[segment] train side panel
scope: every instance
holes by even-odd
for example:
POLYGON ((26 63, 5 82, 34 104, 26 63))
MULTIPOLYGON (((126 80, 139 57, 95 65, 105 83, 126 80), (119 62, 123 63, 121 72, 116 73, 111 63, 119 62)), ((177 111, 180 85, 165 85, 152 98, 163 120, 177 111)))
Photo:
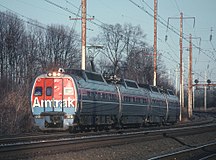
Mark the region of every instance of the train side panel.
POLYGON ((167 90, 166 94, 167 96, 167 98, 169 109, 168 122, 172 123, 176 123, 179 119, 180 111, 180 106, 178 97, 175 95, 174 94, 171 90, 167 90))
POLYGON ((92 127, 97 125, 101 125, 101 126, 105 125, 109 126, 114 124, 119 112, 119 96, 118 94, 115 86, 111 84, 106 83, 106 82, 101 75, 96 73, 92 73, 85 71, 82 75, 77 77, 77 81, 79 85, 79 97, 80 97, 79 101, 80 107, 79 105, 79 110, 77 113, 78 117, 79 125, 83 127, 92 127))
POLYGON ((149 96, 143 89, 139 88, 139 87, 135 81, 128 80, 124 80, 120 83, 123 85, 119 85, 120 90, 122 99, 121 106, 122 110, 121 117, 121 121, 122 125, 137 125, 137 124, 141 125, 145 123, 147 118, 149 107, 149 96))

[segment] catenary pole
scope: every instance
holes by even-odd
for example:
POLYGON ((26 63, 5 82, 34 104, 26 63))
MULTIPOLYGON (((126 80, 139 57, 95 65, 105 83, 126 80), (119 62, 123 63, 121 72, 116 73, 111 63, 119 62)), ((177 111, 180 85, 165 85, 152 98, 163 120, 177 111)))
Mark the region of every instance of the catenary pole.
POLYGON ((153 85, 156 86, 157 84, 157 2, 158 4, 157 0, 154 0, 154 74, 153 85))
POLYGON ((190 33, 189 42, 189 61, 188 76, 188 117, 191 118, 192 116, 192 37, 190 33))
POLYGON ((82 0, 82 49, 81 47, 82 52, 81 65, 81 69, 84 70, 85 70, 86 66, 86 0, 82 0))

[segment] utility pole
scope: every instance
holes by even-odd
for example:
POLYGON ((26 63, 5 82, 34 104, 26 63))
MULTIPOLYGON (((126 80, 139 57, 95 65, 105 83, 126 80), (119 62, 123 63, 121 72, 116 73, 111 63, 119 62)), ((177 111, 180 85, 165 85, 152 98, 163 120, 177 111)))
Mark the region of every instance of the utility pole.
POLYGON ((183 27, 183 14, 181 11, 180 16, 180 42, 179 40, 180 46, 180 111, 181 109, 180 114, 180 120, 181 122, 183 107, 184 109, 184 93, 183 95, 184 89, 183 85, 182 70, 182 60, 183 48, 182 43, 183 27))
POLYGON ((192 84, 192 37, 190 33, 189 42, 189 61, 188 76, 188 115, 190 119, 192 115, 192 87, 193 89, 192 84))
POLYGON ((82 54, 81 52, 81 69, 84 70, 86 69, 86 29, 87 31, 86 24, 86 20, 92 20, 94 19, 94 15, 92 18, 86 18, 86 0, 81 0, 82 9, 82 13, 81 18, 73 18, 70 16, 69 15, 70 20, 81 20, 82 22, 81 30, 82 30, 81 37, 82 41, 81 39, 82 42, 81 49, 82 54))
MULTIPOLYGON (((204 89, 204 110, 206 113, 207 103, 207 86, 205 84, 204 89)), ((207 81, 207 72, 205 72, 205 81, 207 81)))
MULTIPOLYGON (((201 43, 201 38, 199 37, 192 37, 192 36, 190 33, 189 40, 189 61, 188 66, 189 64, 188 71, 188 115, 190 119, 192 116, 192 111, 194 107, 193 106, 195 100, 194 99, 192 79, 192 39, 199 39, 199 41, 200 39, 199 44, 201 43)), ((200 49, 200 46, 199 47, 200 49)))
POLYGON ((82 0, 82 49, 81 47, 82 51, 81 65, 81 69, 84 70, 85 70, 86 66, 86 0, 82 0))
MULTIPOLYGON (((195 24, 195 17, 183 17, 183 13, 181 11, 180 16, 180 18, 178 17, 169 17, 168 19, 167 28, 168 30, 169 23, 169 19, 180 19, 180 37, 179 43, 180 49, 180 114, 179 119, 181 122, 182 116, 182 112, 184 108, 184 93, 183 78, 183 67, 182 62, 183 48, 182 44, 183 34, 183 19, 193 19, 194 21, 193 27, 195 24)), ((166 38, 167 40, 167 35, 166 38)))
POLYGON ((177 96, 178 92, 178 74, 179 70, 178 69, 178 65, 176 69, 175 68, 176 76, 176 93, 175 93, 177 96))
POLYGON ((157 84, 157 2, 158 4, 157 0, 154 0, 154 76, 153 85, 156 86, 157 84))

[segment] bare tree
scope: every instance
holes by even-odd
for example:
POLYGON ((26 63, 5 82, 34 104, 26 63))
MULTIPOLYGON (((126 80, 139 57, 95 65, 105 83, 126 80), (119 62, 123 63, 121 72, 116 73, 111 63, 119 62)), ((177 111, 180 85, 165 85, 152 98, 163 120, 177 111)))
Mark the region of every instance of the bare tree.
POLYGON ((144 40, 145 36, 142 31, 140 27, 141 26, 133 26, 130 24, 126 24, 123 26, 117 23, 118 24, 112 25, 104 25, 101 33, 98 37, 98 42, 103 45, 104 49, 103 53, 111 62, 113 66, 113 74, 117 74, 117 73, 120 68, 120 63, 125 60, 128 55, 131 51, 132 50, 138 46, 144 46, 145 44, 144 40))
POLYGON ((126 45, 124 41, 123 33, 123 29, 121 25, 119 24, 115 24, 117 25, 105 25, 103 28, 102 34, 99 37, 100 41, 104 44, 102 45, 105 46, 104 51, 103 53, 107 56, 113 65, 113 73, 116 74, 117 72, 118 62, 121 61, 126 45))
POLYGON ((22 54, 23 36, 25 36, 25 32, 24 23, 15 15, 7 12, 3 14, 1 11, 0 24, 2 24, 0 27, 1 38, 0 42, 1 48, 0 56, 1 62, 0 61, 1 71, 1 78, 2 78, 6 79, 8 83, 7 83, 6 87, 9 89, 12 89, 17 86, 15 85, 18 81, 18 71, 20 62, 19 61, 22 56, 22 54))
POLYGON ((0 96, 1 99, 0 104, 0 134, 8 134, 20 132, 22 130, 27 130, 31 128, 31 116, 28 98, 30 91, 32 82, 37 74, 43 72, 50 66, 57 68, 58 67, 78 67, 80 56, 80 42, 75 31, 63 26, 53 26, 45 28, 38 28, 38 25, 25 25, 24 22, 15 15, 8 12, 0 12, 0 91, 1 89, 0 96))
POLYGON ((127 65, 127 69, 126 76, 127 78, 135 80, 140 83, 144 83, 151 84, 151 83, 153 79, 153 59, 152 54, 153 56, 152 49, 146 48, 141 48, 139 49, 138 49, 131 51, 127 58, 127 62, 126 60, 127 65))
POLYGON ((68 30, 70 29, 63 27, 65 26, 55 26, 53 25, 48 27, 47 31, 45 37, 46 35, 45 43, 46 49, 45 53, 48 67, 52 67, 50 68, 57 67, 71 67, 76 66, 73 64, 77 63, 77 59, 80 57, 78 47, 80 45, 79 43, 77 34, 73 31, 75 30, 68 30))

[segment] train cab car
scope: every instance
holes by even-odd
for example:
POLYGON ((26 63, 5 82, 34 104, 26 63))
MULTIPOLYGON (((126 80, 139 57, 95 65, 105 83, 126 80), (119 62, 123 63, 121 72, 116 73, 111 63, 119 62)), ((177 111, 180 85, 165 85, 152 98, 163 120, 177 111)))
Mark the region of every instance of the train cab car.
POLYGON ((176 122, 179 114, 179 107, 178 98, 169 90, 164 91, 159 89, 158 87, 141 84, 138 85, 136 81, 125 79, 119 79, 114 76, 110 76, 104 77, 98 73, 82 70, 66 69, 68 70, 59 69, 59 72, 51 72, 46 74, 42 74, 37 77, 34 82, 31 94, 31 107, 33 116, 35 121, 35 125, 39 127, 39 129, 44 131, 49 130, 68 130, 72 132, 88 130, 98 130, 132 126, 141 126, 146 123, 176 122))
POLYGON ((118 123, 119 112, 120 102, 119 104, 120 97, 120 93, 117 89, 113 83, 107 83, 101 74, 97 73, 80 70, 69 69, 64 72, 55 72, 41 75, 36 78, 33 87, 31 95, 31 103, 32 111, 34 118, 36 126, 38 126, 40 130, 68 130, 72 131, 103 127, 112 126, 118 123))
POLYGON ((76 84, 73 78, 69 75, 63 73, 63 70, 59 70, 59 72, 52 72, 38 76, 35 80, 32 91, 31 96, 31 107, 36 126, 38 126, 40 130, 51 130, 49 129, 58 130, 66 130, 72 123, 73 125, 74 115, 77 109, 78 102, 77 93, 77 89, 76 84))

